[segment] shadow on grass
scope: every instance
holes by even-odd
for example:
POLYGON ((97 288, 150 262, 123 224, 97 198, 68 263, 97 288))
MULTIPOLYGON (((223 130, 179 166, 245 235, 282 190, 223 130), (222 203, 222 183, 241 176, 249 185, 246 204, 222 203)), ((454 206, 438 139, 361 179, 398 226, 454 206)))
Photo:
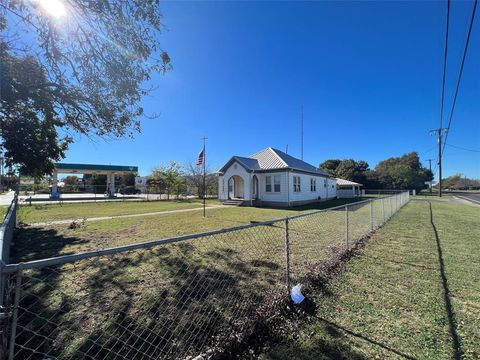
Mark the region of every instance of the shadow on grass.
POLYGON ((457 332, 457 323, 451 299, 450 291, 448 285, 448 281, 445 270, 445 266, 443 257, 443 253, 440 240, 437 229, 434 222, 433 217, 433 212, 431 202, 429 202, 430 222, 432 226, 434 232, 436 243, 438 255, 439 268, 442 282, 444 297, 445 309, 447 313, 450 334, 452 339, 452 347, 454 354, 454 358, 458 360, 463 357, 463 350, 462 350, 460 338, 457 332))
MULTIPOLYGON (((355 337, 363 340, 373 345, 380 347, 385 350, 389 352, 393 353, 403 358, 411 360, 415 360, 416 358, 397 350, 390 347, 380 342, 363 335, 350 330, 317 315, 316 318, 326 324, 327 328, 327 331, 330 336, 339 337, 341 336, 340 332, 346 333, 347 335, 355 337)), ((336 358, 335 356, 332 358, 336 358)))
MULTIPOLYGON (((278 263, 265 259, 264 254, 250 255, 231 248, 214 247, 203 241, 201 248, 185 242, 150 249, 84 260, 64 265, 24 271, 15 352, 16 358, 28 358, 36 354, 59 358, 78 358, 111 359, 119 357, 128 359, 183 358, 188 355, 197 355, 206 349, 219 349, 227 344, 241 340, 243 334, 247 334, 259 317, 267 315, 258 310, 259 305, 271 302, 279 285, 278 263)), ((28 231, 35 231, 36 238, 47 243, 57 235, 37 228, 28 231)), ((52 255, 62 247, 46 247, 45 253, 52 255)), ((76 241, 63 238, 62 241, 76 241)), ((27 231, 24 236, 33 234, 27 231)))
POLYGON ((67 237, 58 234, 58 232, 54 229, 38 227, 25 227, 16 229, 14 245, 12 248, 11 263, 25 262, 35 260, 48 258, 63 255, 73 254, 75 251, 65 252, 61 252, 66 246, 79 245, 89 243, 89 241, 73 237, 67 237))
MULTIPOLYGON (((352 335, 353 333, 329 321, 315 315, 316 309, 316 304, 307 297, 299 306, 302 312, 311 316, 315 319, 322 320, 318 324, 318 328, 310 333, 308 340, 298 341, 295 334, 298 329, 292 328, 288 328, 288 340, 284 340, 271 351, 267 354, 262 355, 259 359, 266 360, 274 360, 293 359, 306 360, 329 359, 367 360, 368 358, 353 348, 350 344, 347 335, 352 335)), ((303 315, 296 322, 304 322, 303 315)))

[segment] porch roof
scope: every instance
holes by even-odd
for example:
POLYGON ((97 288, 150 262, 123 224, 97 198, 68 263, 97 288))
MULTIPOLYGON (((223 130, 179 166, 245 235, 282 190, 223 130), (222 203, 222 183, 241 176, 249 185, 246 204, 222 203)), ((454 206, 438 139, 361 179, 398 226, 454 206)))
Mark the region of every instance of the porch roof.
POLYGON ((358 183, 343 179, 339 178, 336 178, 337 185, 340 186, 363 186, 362 184, 358 183))

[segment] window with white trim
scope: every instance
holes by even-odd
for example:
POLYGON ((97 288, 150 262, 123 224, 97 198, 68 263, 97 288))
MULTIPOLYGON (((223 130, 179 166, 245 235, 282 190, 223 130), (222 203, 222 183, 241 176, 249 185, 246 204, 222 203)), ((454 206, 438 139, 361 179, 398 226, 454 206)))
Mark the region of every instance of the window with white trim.
POLYGON ((311 178, 310 181, 310 186, 311 192, 316 192, 316 180, 315 178, 311 178))
POLYGON ((294 192, 301 192, 301 180, 300 176, 293 176, 293 188, 294 192))
POLYGON ((266 176, 266 192, 272 192, 272 181, 271 176, 266 176))
POLYGON ((274 192, 279 192, 281 191, 280 180, 280 175, 275 175, 274 178, 274 192))

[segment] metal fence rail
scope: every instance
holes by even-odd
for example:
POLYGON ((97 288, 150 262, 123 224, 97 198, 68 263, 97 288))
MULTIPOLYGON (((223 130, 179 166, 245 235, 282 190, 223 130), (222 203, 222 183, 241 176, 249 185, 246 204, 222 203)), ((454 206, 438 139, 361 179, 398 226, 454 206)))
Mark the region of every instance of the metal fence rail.
POLYGON ((268 318, 280 299, 286 299, 291 286, 307 277, 309 267, 322 261, 333 251, 342 251, 383 224, 410 199, 407 192, 395 195, 281 219, 198 234, 18 264, 4 265, 1 272, 9 284, 5 296, 7 310, 2 330, 8 334, 8 359, 186 359, 208 352, 215 353, 237 342, 250 331, 258 320, 268 318))
POLYGON ((9 262, 10 254, 10 247, 13 237, 13 233, 17 223, 17 217, 18 195, 16 192, 11 202, 3 220, 3 222, 0 226, 0 243, 1 241, 0 250, 0 261, 7 263, 9 262))
MULTIPOLYGON (((10 257, 10 249, 12 244, 14 233, 17 223, 17 212, 18 200, 17 193, 15 193, 14 197, 6 212, 3 222, 0 226, 0 264, 3 265, 9 263, 10 257)), ((7 310, 11 304, 5 304, 4 301, 6 299, 5 290, 9 288, 7 282, 8 276, 4 274, 0 274, 0 325, 5 325, 0 330, 0 353, 5 352, 8 332, 5 326, 8 320, 4 318, 3 314, 8 314, 7 310)))

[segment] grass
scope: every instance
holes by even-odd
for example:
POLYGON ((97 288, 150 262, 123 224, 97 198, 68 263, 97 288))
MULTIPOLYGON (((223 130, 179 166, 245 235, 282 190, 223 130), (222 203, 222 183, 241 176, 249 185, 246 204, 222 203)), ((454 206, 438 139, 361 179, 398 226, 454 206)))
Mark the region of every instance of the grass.
POLYGON ((0 224, 3 223, 5 216, 9 207, 10 206, 0 206, 0 224))
MULTIPOLYGON (((28 224, 39 222, 45 222, 57 220, 79 219, 95 217, 136 214, 174 210, 200 208, 203 204, 202 200, 196 199, 194 200, 149 201, 151 202, 143 201, 106 202, 90 203, 37 204, 30 206, 26 205, 22 205, 19 210, 19 221, 28 224)), ((207 200, 207 205, 221 205, 217 200, 207 200)))
POLYGON ((384 359, 395 358, 418 359, 480 359, 480 241, 480 207, 448 203, 432 202, 433 225, 430 221, 430 203, 412 201, 372 237, 360 254, 347 264, 343 275, 334 279, 323 291, 311 290, 309 297, 314 304, 314 313, 287 322, 286 329, 278 334, 279 343, 270 351, 262 355, 260 359, 384 359))
MULTIPOLYGON (((259 315, 259 309, 271 303, 279 292, 284 293, 285 230, 283 221, 272 225, 262 225, 238 231, 114 255, 99 257, 62 265, 24 271, 18 322, 16 358, 28 358, 33 352, 60 358, 81 357, 112 358, 112 351, 127 358, 143 359, 141 353, 158 358, 181 358, 201 352, 205 345, 214 346, 249 329, 259 315)), ((20 229, 12 254, 14 261, 24 261, 183 234, 202 231, 299 214, 299 210, 288 210, 233 207, 209 210, 206 220, 197 212, 91 222, 74 229, 62 226, 20 229)), ((342 209, 301 218, 290 222, 290 234, 293 278, 299 277, 307 265, 327 255, 336 246, 345 246, 343 229, 344 213, 342 209)), ((350 213, 352 239, 368 229, 369 205, 355 205, 350 213)))
MULTIPOLYGON (((50 225, 39 228, 28 227, 20 228, 16 235, 17 239, 13 254, 13 262, 27 261, 68 254, 147 241, 164 238, 203 232, 246 224, 252 221, 264 221, 345 204, 358 201, 363 199, 336 199, 328 201, 286 210, 282 209, 243 207, 231 207, 212 209, 208 209, 206 219, 201 211, 165 214, 142 217, 134 217, 81 223, 72 229, 69 225, 50 225)), ((103 211, 103 215, 124 214, 130 211, 153 212, 153 206, 166 208, 170 206, 191 205, 197 207, 198 203, 167 203, 162 201, 154 203, 119 203, 114 204, 111 208, 102 203, 99 209, 91 204, 64 204, 66 208, 62 218, 83 218, 72 214, 84 214, 88 211, 98 214, 103 211)), ((47 205, 47 208, 39 207, 22 207, 19 216, 19 221, 25 223, 58 219, 56 215, 63 210, 59 205, 47 205)))
MULTIPOLYGON (((200 208, 204 205, 201 199, 190 200, 152 201, 148 202, 144 201, 81 203, 66 203, 38 204, 30 206, 24 205, 20 207, 19 215, 19 221, 25 224, 30 224, 40 222, 46 222, 60 220, 79 219, 97 217, 122 215, 137 214, 175 210, 200 208)), ((323 209, 327 208, 359 201, 366 198, 350 198, 346 199, 334 199, 322 202, 291 208, 291 210, 302 211, 323 209)), ((214 206, 222 204, 217 200, 207 200, 207 206, 214 206)))

